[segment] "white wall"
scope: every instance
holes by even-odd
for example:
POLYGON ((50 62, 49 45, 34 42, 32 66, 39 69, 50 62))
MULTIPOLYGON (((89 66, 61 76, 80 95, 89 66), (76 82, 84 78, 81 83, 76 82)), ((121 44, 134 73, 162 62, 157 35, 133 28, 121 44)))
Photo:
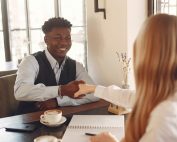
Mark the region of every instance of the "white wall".
POLYGON ((122 80, 122 76, 121 65, 118 60, 116 53, 116 51, 120 52, 124 52, 128 50, 132 45, 134 39, 141 24, 144 20, 146 16, 146 0, 105 0, 106 14, 107 17, 106 20, 103 17, 103 12, 94 13, 94 0, 86 0, 87 14, 87 23, 88 45, 88 69, 89 73, 92 77, 96 83, 103 85, 108 85, 113 84, 120 85, 122 80), (138 5, 135 7, 136 3, 138 5))
MULTIPOLYGON (((146 0, 126 0, 128 1, 127 4, 127 38, 128 52, 132 59, 133 44, 136 37, 145 19, 147 15, 147 4, 146 0), (132 7, 133 5, 133 9, 132 7)), ((134 80, 133 69, 132 69, 129 75, 129 83, 130 83, 132 88, 134 88, 134 80)), ((133 65, 130 67, 133 68, 133 65)))

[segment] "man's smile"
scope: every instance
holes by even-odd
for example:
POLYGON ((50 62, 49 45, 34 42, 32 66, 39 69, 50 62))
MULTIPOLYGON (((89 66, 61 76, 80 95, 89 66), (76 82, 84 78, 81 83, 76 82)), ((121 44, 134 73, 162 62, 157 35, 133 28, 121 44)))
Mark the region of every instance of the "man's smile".
POLYGON ((66 51, 68 49, 66 48, 59 48, 60 51, 66 51))

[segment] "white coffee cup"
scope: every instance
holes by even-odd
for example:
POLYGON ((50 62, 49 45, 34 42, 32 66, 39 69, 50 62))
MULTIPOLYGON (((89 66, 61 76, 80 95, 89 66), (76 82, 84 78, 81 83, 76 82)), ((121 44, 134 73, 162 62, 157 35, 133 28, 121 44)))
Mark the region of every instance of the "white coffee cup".
POLYGON ((50 124, 55 124, 59 122, 60 122, 60 121, 62 117, 62 111, 58 109, 52 109, 54 110, 49 110, 45 111, 43 115, 40 116, 40 118, 41 120, 46 122, 50 124))
POLYGON ((59 142, 61 141, 54 136, 46 135, 43 136, 40 136, 34 139, 34 142, 59 142))

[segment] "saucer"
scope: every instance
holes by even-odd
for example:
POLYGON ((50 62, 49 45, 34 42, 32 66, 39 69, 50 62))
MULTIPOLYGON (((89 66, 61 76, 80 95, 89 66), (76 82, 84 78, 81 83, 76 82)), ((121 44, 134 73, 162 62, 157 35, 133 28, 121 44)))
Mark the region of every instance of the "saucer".
POLYGON ((44 136, 40 136, 34 139, 34 142, 61 142, 61 140, 56 138, 55 136, 47 135, 42 135, 44 136))
POLYGON ((47 122, 43 119, 40 119, 40 123, 41 123, 47 126, 51 127, 55 127, 59 126, 65 122, 67 120, 66 117, 62 116, 61 120, 57 123, 53 124, 51 124, 47 122))

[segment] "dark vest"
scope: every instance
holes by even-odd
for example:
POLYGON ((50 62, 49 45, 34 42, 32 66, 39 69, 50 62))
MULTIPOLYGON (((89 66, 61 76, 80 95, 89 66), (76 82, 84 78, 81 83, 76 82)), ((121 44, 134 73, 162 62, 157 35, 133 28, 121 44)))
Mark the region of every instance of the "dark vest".
MULTIPOLYGON (((47 86, 51 86, 64 85, 76 79, 76 61, 68 57, 65 62, 65 64, 61 72, 59 83, 57 84, 55 77, 54 71, 53 70, 46 56, 44 50, 43 52, 39 51, 41 52, 34 53, 33 55, 36 59, 38 61, 39 67, 39 72, 37 78, 34 83, 35 84, 42 83, 47 86)), ((18 110, 18 114, 27 113, 36 111, 40 111, 34 106, 35 102, 31 102, 23 101, 24 102, 20 102, 19 108, 18 110)))

